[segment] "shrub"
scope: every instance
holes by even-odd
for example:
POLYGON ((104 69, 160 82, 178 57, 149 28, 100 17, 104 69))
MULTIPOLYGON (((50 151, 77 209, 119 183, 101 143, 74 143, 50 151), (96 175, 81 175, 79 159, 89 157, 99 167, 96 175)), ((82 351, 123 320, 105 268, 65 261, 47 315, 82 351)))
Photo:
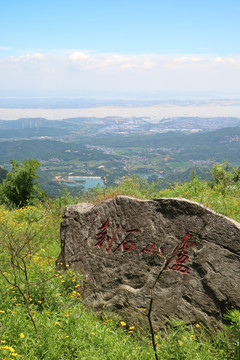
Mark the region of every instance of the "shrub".
POLYGON ((40 187, 34 180, 39 177, 36 173, 41 164, 38 161, 33 159, 28 159, 20 163, 16 161, 12 160, 10 162, 12 166, 12 170, 7 174, 6 178, 0 188, 0 202, 5 203, 10 207, 23 207, 33 202, 34 198, 41 193, 40 187))

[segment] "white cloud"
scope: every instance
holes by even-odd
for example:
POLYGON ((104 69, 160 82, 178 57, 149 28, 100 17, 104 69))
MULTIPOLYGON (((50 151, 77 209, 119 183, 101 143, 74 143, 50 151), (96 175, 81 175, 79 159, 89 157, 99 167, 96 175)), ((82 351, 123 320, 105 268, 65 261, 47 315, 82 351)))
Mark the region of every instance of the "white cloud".
POLYGON ((112 70, 127 70, 131 69, 134 70, 148 69, 152 68, 155 64, 148 56, 142 55, 126 55, 106 53, 107 54, 88 54, 81 52, 73 52, 69 57, 70 60, 75 66, 75 69, 88 70, 96 70, 96 69, 105 71, 112 70))
POLYGON ((238 65, 239 67, 240 63, 240 57, 234 57, 236 58, 230 57, 217 57, 216 59, 215 57, 215 62, 219 64, 223 64, 238 65))
POLYGON ((70 60, 74 61, 75 62, 80 61, 84 61, 88 59, 89 59, 89 55, 83 52, 77 51, 73 53, 69 56, 70 60))
POLYGON ((224 91, 240 92, 240 56, 216 56, 207 54, 201 55, 197 54, 178 54, 174 55, 156 54, 133 54, 95 53, 91 51, 65 51, 59 52, 30 52, 17 56, 0 56, 0 88, 1 94, 6 89, 14 89, 20 93, 22 90, 43 92, 50 91, 52 95, 56 93, 77 95, 85 91, 91 92, 114 91, 150 92, 157 91, 224 91))
POLYGON ((12 60, 17 62, 33 60, 43 60, 45 58, 44 54, 40 53, 31 53, 33 54, 27 53, 29 54, 22 55, 18 57, 12 56, 11 57, 12 60))
POLYGON ((174 59, 174 62, 177 63, 193 63, 202 62, 204 59, 202 57, 196 56, 180 56, 182 57, 178 57, 174 59))
POLYGON ((156 62, 152 61, 149 59, 148 59, 143 63, 143 67, 146 69, 151 69, 155 67, 157 65, 156 62))

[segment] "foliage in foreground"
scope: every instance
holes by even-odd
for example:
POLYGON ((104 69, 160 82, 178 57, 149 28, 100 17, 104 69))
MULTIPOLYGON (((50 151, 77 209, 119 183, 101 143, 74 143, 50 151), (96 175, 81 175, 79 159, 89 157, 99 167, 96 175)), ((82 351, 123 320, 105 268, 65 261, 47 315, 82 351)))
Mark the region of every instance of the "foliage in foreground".
POLYGON ((0 186, 0 203, 4 203, 11 207, 22 207, 32 203, 35 198, 41 191, 38 183, 34 180, 39 177, 36 173, 41 164, 36 160, 32 159, 28 159, 20 163, 16 161, 12 160, 10 162, 12 166, 12 170, 6 174, 6 178, 0 186))
MULTIPOLYGON (((59 198, 37 206, 26 206, 20 209, 9 210, 3 204, 0 208, 0 232, 1 244, 0 265, 0 358, 6 360, 22 358, 27 360, 94 359, 115 359, 144 360, 155 359, 148 330, 139 332, 132 324, 126 323, 121 319, 103 313, 101 319, 82 306, 79 290, 81 283, 81 275, 70 271, 64 273, 55 269, 55 261, 60 251, 59 229, 62 210, 67 203, 80 201, 70 197, 65 193, 59 198), (36 325, 37 333, 31 320, 31 315, 36 325)), ((172 321, 167 331, 155 333, 158 358, 162 360, 227 360, 240 359, 240 311, 234 310, 225 315, 229 325, 224 327, 219 331, 209 331, 200 323, 189 325, 172 321)), ((239 181, 231 179, 223 185, 223 181, 209 183, 201 181, 194 176, 190 183, 178 184, 166 190, 159 190, 157 182, 149 186, 140 178, 125 178, 117 188, 103 192, 99 189, 87 194, 80 200, 94 202, 120 194, 125 194, 141 198, 166 197, 185 197, 203 203, 217 211, 240 221, 239 199, 240 192, 239 181)))

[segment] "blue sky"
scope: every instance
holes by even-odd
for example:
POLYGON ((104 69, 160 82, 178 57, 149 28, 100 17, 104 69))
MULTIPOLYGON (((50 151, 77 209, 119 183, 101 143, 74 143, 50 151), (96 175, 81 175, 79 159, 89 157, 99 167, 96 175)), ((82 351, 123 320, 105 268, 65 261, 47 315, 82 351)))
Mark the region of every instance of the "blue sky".
POLYGON ((240 93, 240 23, 239 19, 240 9, 240 1, 232 0, 163 0, 120 0, 70 0, 66 1, 58 0, 0 0, 0 76, 3 80, 0 84, 0 96, 67 96, 75 96, 126 93, 189 92, 205 92, 240 93))

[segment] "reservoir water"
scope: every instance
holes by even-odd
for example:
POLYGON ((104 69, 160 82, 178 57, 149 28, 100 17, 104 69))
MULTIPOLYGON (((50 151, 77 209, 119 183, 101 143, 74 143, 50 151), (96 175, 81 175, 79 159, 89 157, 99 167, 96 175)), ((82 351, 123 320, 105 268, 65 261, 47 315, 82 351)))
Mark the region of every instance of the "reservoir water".
POLYGON ((80 185, 84 187, 84 190, 87 190, 91 188, 94 188, 99 184, 102 189, 104 186, 103 180, 101 178, 89 177, 82 177, 84 178, 78 177, 72 177, 68 180, 74 181, 75 183, 64 182, 65 185, 70 186, 76 186, 80 185))
MULTIPOLYGON (((73 181, 73 183, 69 182, 65 182, 63 183, 67 186, 74 187, 80 185, 84 187, 83 191, 84 190, 87 190, 91 188, 95 188, 99 183, 101 189, 105 188, 104 187, 104 183, 102 179, 101 178, 93 177, 70 177, 69 180, 72 181, 73 181)), ((163 177, 162 176, 161 174, 142 174, 139 176, 147 179, 151 176, 154 175, 158 177, 159 179, 163 177)))

